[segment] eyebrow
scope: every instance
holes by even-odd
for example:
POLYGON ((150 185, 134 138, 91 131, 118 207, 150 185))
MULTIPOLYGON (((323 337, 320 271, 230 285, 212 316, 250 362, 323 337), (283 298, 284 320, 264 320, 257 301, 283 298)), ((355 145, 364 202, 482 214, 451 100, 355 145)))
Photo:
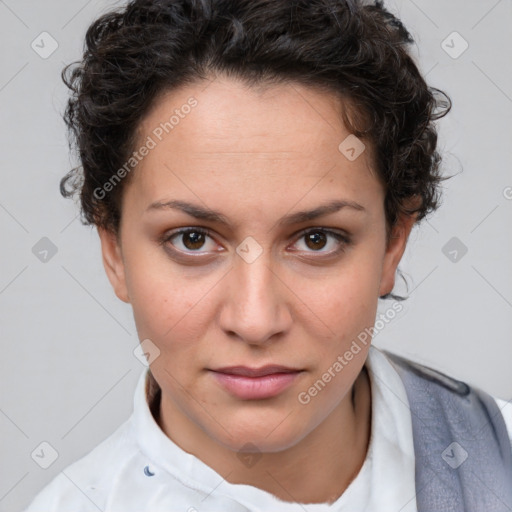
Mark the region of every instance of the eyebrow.
MULTIPOLYGON (((229 219, 219 212, 183 201, 179 200, 172 200, 167 202, 157 201, 149 205, 145 212, 172 209, 179 210, 199 220, 214 222, 230 226, 229 219)), ((310 210, 305 210, 284 216, 278 223, 280 225, 286 225, 299 224, 326 215, 337 212, 344 208, 349 208, 357 211, 366 212, 366 209, 361 205, 353 201, 345 200, 335 200, 310 210)))

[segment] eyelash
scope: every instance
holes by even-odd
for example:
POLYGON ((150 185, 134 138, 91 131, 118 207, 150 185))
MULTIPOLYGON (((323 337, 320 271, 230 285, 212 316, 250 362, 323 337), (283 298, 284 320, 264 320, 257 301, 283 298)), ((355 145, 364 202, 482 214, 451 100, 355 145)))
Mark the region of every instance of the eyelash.
MULTIPOLYGON (((339 247, 336 249, 327 253, 323 253, 318 251, 306 251, 313 253, 318 252, 318 254, 323 255, 318 257, 332 257, 344 252, 347 247, 351 244, 351 239, 347 236, 337 232, 324 228, 308 228, 296 234, 296 239, 297 241, 309 234, 316 233, 322 233, 334 237, 339 243, 339 247)), ((174 238, 187 233, 200 233, 213 239, 210 231, 206 229, 198 227, 190 227, 188 228, 182 228, 170 233, 164 234, 159 240, 159 244, 164 246, 170 242, 174 238)), ((195 251, 187 252, 172 248, 166 248, 176 254, 187 256, 194 254, 194 253, 201 254, 199 251, 195 251)))

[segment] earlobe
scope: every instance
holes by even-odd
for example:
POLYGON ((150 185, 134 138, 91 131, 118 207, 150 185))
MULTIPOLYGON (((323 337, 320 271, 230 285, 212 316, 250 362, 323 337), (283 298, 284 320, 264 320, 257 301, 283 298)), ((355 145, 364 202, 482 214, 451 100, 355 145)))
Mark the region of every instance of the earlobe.
POLYGON ((401 214, 398 220, 392 229, 391 235, 386 250, 383 263, 379 293, 379 297, 392 292, 395 282, 396 270, 406 248, 409 235, 416 221, 417 214, 409 215, 401 214))
POLYGON ((112 286, 117 297, 124 302, 130 303, 126 282, 124 263, 120 245, 115 234, 103 228, 98 227, 99 239, 100 237, 103 264, 108 278, 112 286))

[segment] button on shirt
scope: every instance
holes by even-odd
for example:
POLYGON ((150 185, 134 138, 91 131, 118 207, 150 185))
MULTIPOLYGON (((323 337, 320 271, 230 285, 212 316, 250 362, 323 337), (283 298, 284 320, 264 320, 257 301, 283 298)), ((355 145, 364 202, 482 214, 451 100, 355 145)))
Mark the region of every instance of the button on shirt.
MULTIPOLYGON (((246 511, 313 512, 417 512, 415 493, 415 463, 411 419, 406 392, 399 376, 383 352, 371 345, 365 365, 370 378, 372 406, 372 428, 368 452, 360 471, 342 495, 333 503, 302 504, 282 501, 267 491, 245 484, 232 484, 195 456, 184 451, 164 434, 156 422, 150 409, 155 389, 150 387, 147 368, 142 373, 135 390, 133 414, 110 436, 86 455, 63 470, 38 494, 26 512, 172 512, 242 512, 246 511)), ((496 398, 505 419, 512 444, 512 404, 496 398)))

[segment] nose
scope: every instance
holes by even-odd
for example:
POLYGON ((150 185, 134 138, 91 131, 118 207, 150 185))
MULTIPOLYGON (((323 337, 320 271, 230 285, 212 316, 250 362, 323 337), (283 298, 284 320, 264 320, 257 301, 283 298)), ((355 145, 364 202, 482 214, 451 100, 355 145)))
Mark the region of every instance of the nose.
POLYGON ((223 330, 230 336, 252 345, 260 345, 277 339, 290 329, 292 318, 288 301, 291 295, 279 271, 263 253, 255 261, 249 262, 236 255, 234 260, 233 267, 226 277, 222 308, 220 314, 220 324, 223 330))

